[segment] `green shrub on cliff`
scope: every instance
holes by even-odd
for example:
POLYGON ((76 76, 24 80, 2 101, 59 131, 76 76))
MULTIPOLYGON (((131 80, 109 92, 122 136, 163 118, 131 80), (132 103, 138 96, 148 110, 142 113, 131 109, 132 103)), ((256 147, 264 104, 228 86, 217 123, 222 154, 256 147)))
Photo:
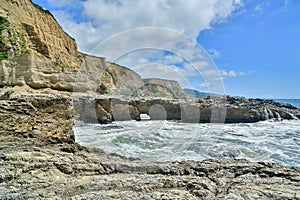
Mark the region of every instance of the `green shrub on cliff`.
POLYGON ((69 65, 68 65, 60 60, 55 63, 61 68, 62 72, 64 72, 66 68, 69 68, 69 65))
POLYGON ((9 23, 6 18, 0 16, 0 61, 4 59, 7 59, 8 57, 7 49, 5 44, 4 43, 2 35, 2 32, 9 27, 10 24, 9 23))
POLYGON ((6 18, 0 16, 0 32, 2 33, 3 30, 7 29, 10 25, 10 24, 7 20, 6 18))
POLYGON ((8 53, 11 49, 13 53, 13 56, 19 56, 26 51, 26 41, 22 35, 12 27, 8 20, 5 18, 0 16, 0 60, 6 59, 10 58, 9 57, 8 53))
POLYGON ((0 52, 0 61, 6 59, 8 59, 8 53, 6 52, 0 52))

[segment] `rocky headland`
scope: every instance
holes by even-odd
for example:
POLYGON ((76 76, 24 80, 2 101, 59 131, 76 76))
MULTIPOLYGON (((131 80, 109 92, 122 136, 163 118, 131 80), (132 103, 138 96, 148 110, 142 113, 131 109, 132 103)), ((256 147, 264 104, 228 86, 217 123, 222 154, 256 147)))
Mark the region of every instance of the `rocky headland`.
POLYGON ((148 114, 153 119, 159 119, 180 120, 188 122, 202 122, 206 123, 213 122, 225 123, 256 122, 272 118, 277 119, 293 119, 300 113, 297 108, 273 102, 256 99, 234 98, 226 96, 220 96, 196 98, 184 91, 176 81, 157 79, 142 79, 140 75, 125 67, 110 62, 103 58, 88 55, 78 52, 75 40, 65 33, 50 12, 44 10, 28 0, 15 1, 11 0, 1 1, 0 14, 1 40, 0 51, 1 55, 0 72, 0 87, 27 87, 35 90, 50 89, 55 93, 64 92, 73 92, 75 111, 83 121, 92 122, 108 123, 114 120, 139 120, 139 114, 148 114))
POLYGON ((262 162, 255 163, 239 159, 230 159, 178 162, 149 162, 132 158, 126 158, 116 154, 108 154, 98 149, 86 148, 76 143, 72 129, 73 106, 71 102, 72 98, 68 95, 60 94, 11 94, 10 99, 2 99, 0 106, 1 132, 0 143, 0 199, 225 199, 300 199, 300 167, 286 167, 279 164, 262 162))
POLYGON ((161 119, 200 123, 205 122, 228 123, 255 122, 271 119, 277 120, 288 119, 296 119, 300 114, 299 109, 287 104, 282 104, 267 100, 239 98, 223 96, 196 98, 185 93, 177 82, 158 79, 143 80, 138 74, 127 68, 108 61, 104 58, 95 57, 78 52, 75 40, 66 34, 51 14, 28 0, 1 0, 0 5, 0 152, 0 199, 300 199, 300 168, 283 166, 279 164, 262 162, 254 163, 245 160, 231 159, 159 163, 140 160, 133 158, 126 158, 116 154, 108 154, 98 149, 86 148, 76 143, 72 127, 75 121, 94 123, 109 123, 115 120, 140 120, 140 114, 148 114, 152 120, 161 119))

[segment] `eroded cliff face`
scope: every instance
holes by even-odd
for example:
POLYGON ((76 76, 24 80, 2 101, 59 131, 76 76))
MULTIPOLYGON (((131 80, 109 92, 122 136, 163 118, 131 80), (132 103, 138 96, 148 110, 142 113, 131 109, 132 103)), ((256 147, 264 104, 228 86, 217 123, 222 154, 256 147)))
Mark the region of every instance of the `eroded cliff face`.
POLYGON ((75 143, 75 137, 72 129, 73 121, 73 113, 72 100, 70 97, 63 95, 39 94, 34 95, 30 94, 23 95, 17 94, 9 94, 9 90, 4 93, 2 93, 0 97, 0 133, 1 137, 31 138, 35 138, 43 141, 47 141, 53 143, 75 143))
POLYGON ((49 11, 45 11, 37 5, 33 4, 30 0, 2 0, 0 3, 1 26, 2 28, 1 32, 2 42, 1 52, 8 52, 7 58, 14 58, 20 56, 24 51, 31 50, 28 52, 43 60, 49 59, 53 61, 60 62, 65 64, 72 68, 80 66, 80 61, 76 43, 74 39, 69 36, 61 27, 49 11))
MULTIPOLYGON (((28 86, 34 89, 51 89, 58 93, 63 91, 79 93, 84 97, 77 101, 81 108, 76 107, 84 121, 107 123, 113 120, 122 120, 139 119, 139 113, 148 113, 152 119, 173 119, 191 122, 204 122, 219 121, 232 123, 241 122, 254 122, 271 118, 291 119, 291 108, 284 109, 279 105, 274 105, 270 103, 244 102, 234 98, 228 106, 226 103, 220 104, 212 99, 208 100, 202 100, 192 99, 183 91, 178 82, 159 79, 142 79, 137 73, 125 67, 106 61, 106 59, 83 54, 78 52, 76 42, 64 32, 51 14, 28 0, 2 0, 0 4, 0 29, 1 33, 0 48, 0 87, 9 86, 28 86), (96 96, 100 94, 101 98, 88 99, 90 94, 96 96), (102 99, 110 103, 98 103, 102 99), (220 117, 226 112, 226 117, 220 117), (213 105, 217 108, 212 109, 213 105)), ((293 112, 296 116, 300 112, 293 112)))
POLYGON ((60 90, 65 90, 69 91, 73 89, 74 84, 74 72, 77 72, 81 65, 82 61, 82 55, 78 52, 75 40, 65 33, 49 11, 46 11, 34 4, 29 0, 1 0, 0 5, 0 87, 7 86, 23 86, 27 85, 34 89, 49 88, 60 90))
POLYGON ((137 96, 148 96, 164 98, 172 98, 170 99, 179 98, 186 98, 190 96, 181 88, 181 87, 177 81, 168 80, 152 78, 153 79, 143 79, 144 83, 144 86, 140 88, 137 92, 137 96))
MULTIPOLYGON (((141 89, 151 95, 164 95, 168 97, 177 97, 181 92, 177 83, 169 82, 165 85, 157 82, 147 81, 150 86, 148 91, 139 75, 128 69, 108 62, 104 59, 78 53, 75 41, 62 30, 50 13, 32 4, 30 0, 0 0, 0 9, 0 116, 0 199, 33 199, 58 198, 83 199, 189 199, 254 199, 259 198, 266 199, 271 197, 277 199, 299 199, 300 184, 300 169, 296 167, 285 167, 277 164, 265 163, 253 163, 243 160, 225 160, 217 161, 157 163, 142 161, 113 154, 107 154, 99 149, 89 149, 76 144, 72 129, 74 108, 83 120, 104 123, 114 120, 126 120, 135 119, 140 113, 149 113, 153 119, 181 119, 195 122, 199 122, 199 105, 189 105, 185 108, 182 102, 157 99, 138 101, 132 101, 109 97, 108 95, 130 95, 141 89), (82 96, 74 97, 67 91, 75 91, 82 96), (96 98, 88 92, 96 92, 102 98, 96 98), (18 93, 15 88, 21 89, 18 93), (181 112, 186 112, 187 116, 181 112)), ((256 106, 256 102, 239 101, 232 99, 232 104, 239 103, 245 107, 256 106)), ((237 109, 231 118, 238 119, 245 116, 245 112, 237 109)), ((276 107, 260 110, 269 117, 276 107)), ((256 109, 264 108, 271 103, 260 102, 256 109)), ((212 105, 213 101, 208 99, 198 104, 212 105)))
POLYGON ((83 55, 83 60, 79 70, 77 72, 73 72, 74 92, 89 91, 98 94, 104 94, 118 96, 124 96, 129 97, 133 95, 136 90, 143 86, 143 82, 141 78, 138 74, 131 70, 125 67, 106 61, 106 59, 87 55, 83 55))
POLYGON ((129 69, 107 61, 105 59, 87 55, 78 52, 77 45, 74 39, 69 36, 61 27, 49 11, 45 11, 37 5, 33 4, 30 0, 2 0, 0 6, 0 87, 7 86, 28 86, 34 89, 49 88, 60 91, 90 92, 120 96, 155 96, 174 97, 177 93, 173 93, 168 86, 171 85, 152 83, 152 87, 144 86, 144 82, 138 74, 129 69), (154 84, 157 89, 152 89, 154 84))

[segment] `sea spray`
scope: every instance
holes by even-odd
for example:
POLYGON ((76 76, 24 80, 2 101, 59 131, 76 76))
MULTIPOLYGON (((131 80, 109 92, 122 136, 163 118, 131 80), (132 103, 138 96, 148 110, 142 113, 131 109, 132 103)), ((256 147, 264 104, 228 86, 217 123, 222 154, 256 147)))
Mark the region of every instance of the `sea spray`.
MULTIPOLYGON (((295 165, 300 166, 300 124, 298 120, 268 121, 264 121, 257 123, 227 124, 196 124, 184 123, 173 121, 150 121, 132 121, 116 122, 107 125, 91 124, 87 124, 83 126, 75 126, 74 129, 77 141, 81 144, 90 147, 98 147, 110 153, 114 152, 125 156, 138 158, 146 160, 161 161, 186 160, 201 160, 209 158, 220 158, 224 157, 245 158, 251 161, 264 161, 279 162, 285 165, 295 165)), ((280 119, 278 115, 276 119, 280 119)))

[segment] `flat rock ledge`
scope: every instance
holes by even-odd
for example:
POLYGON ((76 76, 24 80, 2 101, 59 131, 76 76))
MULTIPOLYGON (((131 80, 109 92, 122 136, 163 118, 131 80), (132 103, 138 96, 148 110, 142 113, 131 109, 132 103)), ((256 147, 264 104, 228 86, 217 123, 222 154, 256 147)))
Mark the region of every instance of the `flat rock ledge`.
POLYGON ((300 167, 288 167, 273 163, 265 163, 261 162, 255 163, 244 160, 230 159, 175 162, 168 162, 162 163, 145 161, 132 158, 126 158, 116 154, 108 154, 99 149, 92 149, 81 146, 75 142, 75 137, 72 129, 73 123, 73 106, 71 96, 58 94, 36 94, 18 95, 2 95, 0 99, 0 199, 190 199, 300 199, 300 167))
POLYGON ((300 199, 300 167, 288 167, 273 163, 255 162, 250 162, 246 160, 229 159, 197 161, 171 162, 161 163, 144 161, 131 158, 127 158, 114 154, 107 154, 98 149, 91 149, 83 147, 78 144, 54 143, 33 138, 24 138, 4 136, 0 136, 0 199, 210 199, 300 199))

